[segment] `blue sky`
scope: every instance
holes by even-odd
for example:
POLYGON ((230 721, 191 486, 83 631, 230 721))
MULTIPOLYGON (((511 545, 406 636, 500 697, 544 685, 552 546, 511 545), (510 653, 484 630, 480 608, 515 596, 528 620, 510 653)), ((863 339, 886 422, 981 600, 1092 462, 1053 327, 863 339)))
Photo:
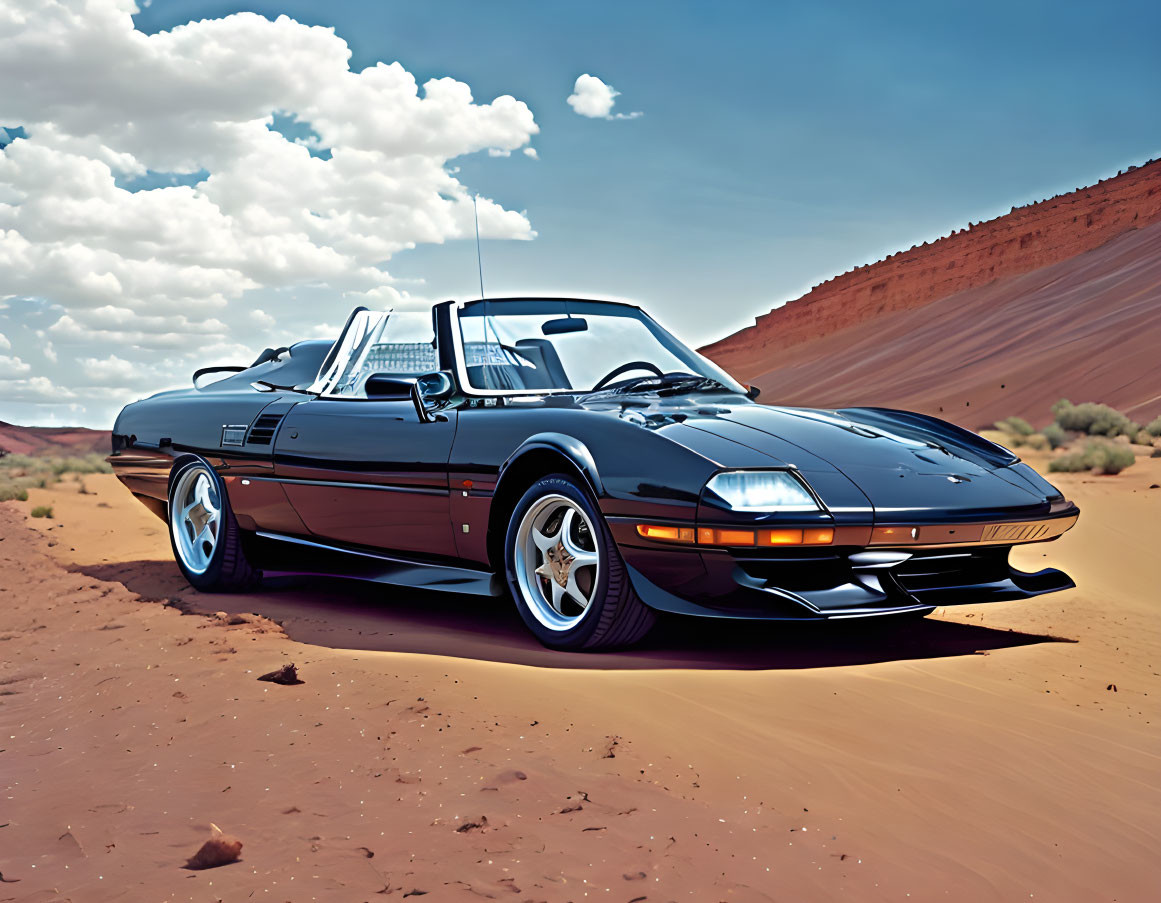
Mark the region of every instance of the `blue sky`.
POLYGON ((1161 4, 1132 2, 710 3, 393 2, 344 0, 253 3, 158 0, 135 12, 129 0, 0 0, 0 282, 0 420, 107 426, 125 401, 186 381, 196 366, 248 362, 261 347, 334 334, 354 303, 382 307, 478 295, 471 197, 479 193, 487 294, 563 294, 619 297, 641 303, 693 347, 718 339, 838 273, 1023 204, 1094 182, 1161 153, 1161 4), (619 90, 611 119, 581 116, 567 101, 582 73, 619 90))
MULTIPOLYGON (((542 131, 535 141, 541 160, 464 157, 462 182, 528 215, 539 237, 533 242, 484 242, 486 288, 490 293, 591 292, 639 299, 694 344, 716 338, 840 271, 1022 203, 1073 188, 1161 153, 1161 4, 1036 2, 902 3, 645 2, 641 3, 444 2, 212 3, 158 1, 135 18, 145 32, 244 9, 333 27, 351 45, 353 70, 380 60, 401 62, 421 80, 447 74, 468 83, 478 101, 509 93, 529 103, 542 131), (564 101, 580 73, 591 72, 618 89, 617 109, 645 112, 634 121, 588 120, 574 114, 564 101)), ((393 275, 425 279, 432 296, 458 296, 476 292, 475 263, 469 243, 454 241, 401 254, 392 260, 393 275)))

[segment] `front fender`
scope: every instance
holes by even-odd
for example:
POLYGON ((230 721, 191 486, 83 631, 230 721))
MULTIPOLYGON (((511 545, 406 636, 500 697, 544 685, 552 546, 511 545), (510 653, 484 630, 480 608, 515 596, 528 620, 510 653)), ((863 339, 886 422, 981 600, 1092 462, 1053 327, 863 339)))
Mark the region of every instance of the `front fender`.
POLYGON ((588 482, 591 488, 598 498, 604 494, 604 487, 594 457, 589 449, 584 443, 572 436, 556 432, 541 432, 528 437, 501 465, 497 478, 496 495, 500 493, 506 475, 513 470, 519 461, 527 455, 546 450, 562 455, 572 463, 588 482))

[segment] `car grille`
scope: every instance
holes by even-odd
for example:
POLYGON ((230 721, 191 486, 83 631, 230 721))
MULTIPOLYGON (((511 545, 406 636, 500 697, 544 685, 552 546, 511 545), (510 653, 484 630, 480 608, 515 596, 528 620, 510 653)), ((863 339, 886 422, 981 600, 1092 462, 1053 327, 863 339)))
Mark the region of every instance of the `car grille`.
POLYGON ((851 581, 851 570, 847 557, 828 551, 813 551, 793 556, 735 556, 736 563, 748 577, 765 585, 795 592, 805 592, 820 590, 851 581))
POLYGON ((902 587, 909 592, 920 592, 926 590, 977 584, 990 581, 1006 579, 1009 575, 1008 548, 995 548, 984 550, 925 555, 916 555, 892 569, 891 574, 902 587))

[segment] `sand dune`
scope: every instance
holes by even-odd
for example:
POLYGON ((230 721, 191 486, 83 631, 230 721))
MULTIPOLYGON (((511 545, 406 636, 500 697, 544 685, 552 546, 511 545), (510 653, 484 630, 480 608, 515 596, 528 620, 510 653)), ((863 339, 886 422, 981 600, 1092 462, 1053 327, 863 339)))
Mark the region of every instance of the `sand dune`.
POLYGON ((537 648, 505 606, 326 582, 272 588, 250 596, 198 596, 177 575, 162 526, 108 477, 85 478, 93 496, 61 486, 0 507, 0 769, 6 793, 0 821, 2 900, 366 900, 424 892, 436 900, 905 900, 1146 900, 1155 889, 1161 832, 1156 661, 1161 652, 1151 560, 1161 535, 1161 460, 1145 460, 1117 477, 1066 476, 1058 480, 1085 510, 1079 526, 1057 543, 1019 553, 1026 567, 1045 561, 1068 568, 1079 589, 1029 603, 959 608, 913 624, 811 631, 672 624, 639 651, 603 656, 560 655, 537 648), (211 823, 244 842, 239 863, 201 872, 182 868, 210 834, 211 823), (281 687, 255 678, 292 660, 306 683, 281 687), (53 503, 56 520, 24 520, 30 504, 53 503))

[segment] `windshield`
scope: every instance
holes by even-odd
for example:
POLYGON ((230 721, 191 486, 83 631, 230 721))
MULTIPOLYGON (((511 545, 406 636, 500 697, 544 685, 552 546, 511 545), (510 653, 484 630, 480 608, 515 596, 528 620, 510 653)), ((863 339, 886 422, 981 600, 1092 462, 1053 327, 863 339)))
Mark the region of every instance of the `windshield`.
POLYGON ((637 308, 605 302, 572 301, 534 299, 468 303, 458 313, 463 342, 467 383, 472 389, 499 391, 588 391, 677 373, 713 381, 733 392, 744 393, 744 388, 714 364, 685 346, 637 308))
POLYGON ((366 380, 374 374, 402 377, 413 377, 431 373, 439 369, 434 337, 433 320, 430 312, 378 312, 360 309, 352 314, 343 333, 333 347, 310 390, 321 395, 361 398, 366 397, 366 380))

